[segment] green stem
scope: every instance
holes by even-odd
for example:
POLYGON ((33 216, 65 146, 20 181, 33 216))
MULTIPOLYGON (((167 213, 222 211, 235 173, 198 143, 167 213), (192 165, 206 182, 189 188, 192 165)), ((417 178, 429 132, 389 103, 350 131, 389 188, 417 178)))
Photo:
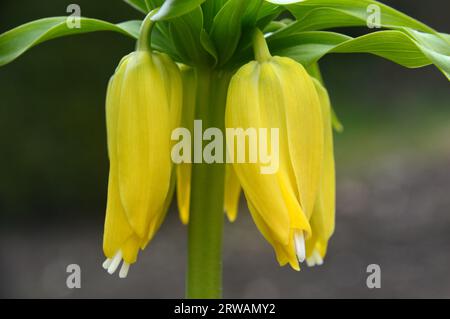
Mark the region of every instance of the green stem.
MULTIPOLYGON (((192 163, 191 195, 188 242, 188 258, 187 287, 186 292, 187 298, 221 298, 222 294, 222 240, 224 213, 223 208, 225 164, 221 163, 192 163)), ((206 69, 197 69, 197 76, 198 87, 197 92, 196 119, 202 120, 203 131, 210 127, 220 128, 224 133, 224 116, 227 90, 231 75, 225 72, 206 69)))
POLYGON ((158 12, 159 8, 153 10, 147 14, 141 25, 140 30, 139 37, 136 46, 136 50, 139 51, 144 51, 151 50, 151 32, 153 28, 154 24, 154 21, 152 21, 152 17, 158 12))
POLYGON ((268 60, 272 57, 268 48, 264 35, 260 30, 256 28, 253 34, 253 47, 255 58, 258 62, 264 62, 268 60))

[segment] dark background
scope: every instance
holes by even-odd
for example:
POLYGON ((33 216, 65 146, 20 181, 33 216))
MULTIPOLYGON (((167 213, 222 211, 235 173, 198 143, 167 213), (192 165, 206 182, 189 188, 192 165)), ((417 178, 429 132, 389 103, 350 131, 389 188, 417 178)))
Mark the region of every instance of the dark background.
MULTIPOLYGON (((337 226, 324 267, 309 269, 305 266, 300 273, 277 266, 272 250, 255 228, 243 201, 237 223, 230 225, 226 221, 224 243, 224 296, 259 298, 351 297, 355 298, 386 297, 450 297, 450 93, 447 79, 433 67, 411 70, 370 55, 330 55, 323 60, 322 69, 335 108, 345 127, 345 132, 336 136, 336 156, 338 173, 337 226), (382 273, 382 289, 371 290, 366 287, 366 266, 379 263, 382 273)), ((121 57, 133 50, 134 41, 116 33, 101 32, 58 39, 40 45, 10 64, 0 68, 0 297, 183 297, 186 256, 186 228, 179 223, 174 206, 155 239, 132 268, 127 281, 110 276, 100 268, 103 257, 101 246, 108 168, 106 149, 104 109, 106 85, 121 57), (78 263, 82 270, 82 289, 70 290, 66 287, 66 265, 78 263)), ((0 5, 0 33, 26 22, 44 17, 66 15, 66 6, 74 1, 2 1, 0 5)), ((450 4, 448 0, 408 1, 384 1, 443 32, 450 32, 450 4)), ((83 15, 115 22, 142 18, 141 14, 120 1, 79 1, 83 15)))

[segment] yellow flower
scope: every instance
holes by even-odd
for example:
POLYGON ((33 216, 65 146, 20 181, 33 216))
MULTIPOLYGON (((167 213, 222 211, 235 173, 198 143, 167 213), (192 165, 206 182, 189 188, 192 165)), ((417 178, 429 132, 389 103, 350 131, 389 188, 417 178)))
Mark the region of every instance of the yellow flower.
POLYGON ((126 277, 130 265, 136 261, 139 249, 144 249, 157 231, 163 220, 172 194, 172 187, 171 136, 172 130, 179 125, 182 95, 182 85, 180 72, 177 66, 167 55, 143 50, 139 50, 130 54, 123 59, 109 82, 106 105, 106 112, 108 143, 108 151, 110 162, 108 197, 104 233, 104 252, 107 258, 103 266, 110 273, 114 273, 123 258, 119 277, 126 277))
POLYGON ((335 169, 333 143, 332 115, 329 97, 325 88, 316 80, 314 81, 320 101, 323 118, 324 140, 324 152, 322 172, 319 191, 310 222, 312 230, 312 236, 306 241, 307 259, 308 266, 321 265, 326 254, 328 242, 334 231, 335 219, 335 169))
MULTIPOLYGON (((252 61, 239 69, 232 79, 229 87, 225 119, 227 128, 258 129, 268 129, 279 128, 279 169, 273 174, 261 174, 263 163, 259 160, 254 163, 233 163, 234 169, 245 194, 250 211, 257 226, 263 235, 275 250, 278 261, 281 265, 290 264, 292 268, 299 270, 298 261, 303 262, 306 257, 305 240, 311 238, 312 230, 309 221, 312 216, 319 188, 322 169, 324 141, 322 112, 318 95, 313 81, 302 65, 289 58, 273 56, 269 53, 263 35, 256 31, 255 42, 256 61, 252 61)), ((234 147, 231 140, 227 139, 228 148, 234 147)), ((274 145, 268 145, 269 149, 274 145)))

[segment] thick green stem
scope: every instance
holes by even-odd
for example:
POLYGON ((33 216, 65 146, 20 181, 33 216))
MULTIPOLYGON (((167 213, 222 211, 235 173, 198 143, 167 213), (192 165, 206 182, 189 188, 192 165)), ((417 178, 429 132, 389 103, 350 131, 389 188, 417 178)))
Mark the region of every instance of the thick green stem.
POLYGON ((258 62, 263 62, 267 61, 272 57, 268 48, 264 35, 259 29, 255 29, 253 35, 253 47, 255 58, 258 62))
POLYGON ((154 21, 152 21, 152 17, 157 13, 159 9, 155 9, 150 12, 147 15, 141 24, 139 36, 136 46, 136 50, 140 51, 144 51, 151 50, 151 32, 153 28, 154 24, 154 21))
MULTIPOLYGON (((224 186, 225 164, 221 163, 193 163, 192 168, 191 193, 189 229, 187 285, 186 294, 188 298, 221 298, 222 294, 222 240, 224 213, 223 208, 224 186)), ((202 120, 203 131, 211 127, 218 128, 224 132, 224 118, 227 88, 230 80, 230 74, 226 72, 203 69, 197 69, 197 76, 198 86, 197 93, 196 120, 202 120)))

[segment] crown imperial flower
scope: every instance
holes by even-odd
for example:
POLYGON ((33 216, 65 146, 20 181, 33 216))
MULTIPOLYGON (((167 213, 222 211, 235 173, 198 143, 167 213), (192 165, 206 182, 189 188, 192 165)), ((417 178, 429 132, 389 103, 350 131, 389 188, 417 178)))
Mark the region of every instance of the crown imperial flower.
POLYGON ((126 277, 130 264, 136 262, 139 249, 144 249, 155 234, 163 220, 173 192, 173 165, 170 158, 171 146, 171 131, 179 125, 182 99, 182 84, 181 75, 177 65, 165 54, 150 51, 139 45, 138 50, 123 58, 109 83, 106 102, 106 114, 108 145, 108 153, 110 161, 110 168, 103 248, 107 259, 102 266, 110 273, 114 273, 123 258, 123 263, 119 273, 119 277, 126 277))
POLYGON ((272 57, 269 52, 262 33, 255 31, 254 43, 256 60, 241 67, 231 80, 228 95, 226 111, 226 127, 257 128, 279 128, 279 169, 275 174, 265 175, 260 173, 261 162, 251 163, 233 163, 234 169, 245 194, 250 211, 257 226, 263 235, 275 250, 278 261, 282 265, 289 263, 294 269, 299 269, 298 261, 303 262, 308 254, 305 244, 314 234, 310 222, 312 218, 320 188, 323 167, 324 143, 323 113, 320 99, 313 80, 302 65, 289 58, 281 57, 272 57))

